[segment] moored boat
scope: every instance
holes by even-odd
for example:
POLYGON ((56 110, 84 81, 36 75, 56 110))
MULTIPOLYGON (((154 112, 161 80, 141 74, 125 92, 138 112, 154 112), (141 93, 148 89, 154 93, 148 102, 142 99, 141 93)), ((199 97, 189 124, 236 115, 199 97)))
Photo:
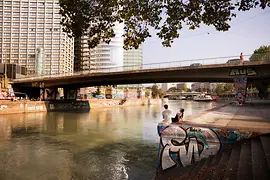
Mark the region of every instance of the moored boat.
POLYGON ((192 99, 195 101, 212 101, 213 100, 211 96, 209 95, 202 94, 197 96, 196 96, 192 99))

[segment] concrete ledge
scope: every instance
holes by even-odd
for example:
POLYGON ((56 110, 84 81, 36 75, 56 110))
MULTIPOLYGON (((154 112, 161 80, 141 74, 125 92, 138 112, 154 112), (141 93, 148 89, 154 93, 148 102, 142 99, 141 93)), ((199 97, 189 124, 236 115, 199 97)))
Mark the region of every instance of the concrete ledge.
POLYGON ((88 101, 70 101, 66 100, 60 101, 7 101, 3 100, 5 101, 0 101, 0 115, 5 114, 27 113, 36 112, 42 112, 61 111, 89 111, 90 109, 90 105, 88 101))

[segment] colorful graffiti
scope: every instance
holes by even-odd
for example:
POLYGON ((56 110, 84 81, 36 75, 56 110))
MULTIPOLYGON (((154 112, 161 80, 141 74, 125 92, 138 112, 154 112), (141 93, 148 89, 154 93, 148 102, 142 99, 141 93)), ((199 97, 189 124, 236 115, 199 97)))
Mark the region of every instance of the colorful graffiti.
POLYGON ((167 126, 163 126, 162 124, 158 124, 158 131, 160 138, 158 167, 164 170, 177 167, 184 167, 192 164, 208 157, 211 155, 216 155, 219 151, 223 150, 227 147, 239 140, 244 138, 248 138, 254 134, 247 132, 243 132, 236 130, 230 130, 214 129, 195 127, 181 126, 181 124, 171 124, 167 126))
POLYGON ((247 90, 247 77, 243 76, 239 76, 234 78, 234 84, 236 93, 235 94, 236 99, 241 106, 245 101, 247 90))

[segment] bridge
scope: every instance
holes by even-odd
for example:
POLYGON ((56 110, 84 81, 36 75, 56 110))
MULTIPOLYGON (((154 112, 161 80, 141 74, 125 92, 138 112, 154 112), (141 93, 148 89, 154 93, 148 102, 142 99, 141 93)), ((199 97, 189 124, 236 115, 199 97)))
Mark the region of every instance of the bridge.
POLYGON ((219 64, 213 64, 197 66, 188 66, 152 68, 134 69, 123 71, 123 67, 116 69, 111 69, 103 70, 103 72, 92 72, 86 71, 69 74, 64 74, 26 78, 13 80, 13 87, 18 89, 41 88, 60 88, 58 87, 73 89, 92 86, 111 85, 136 84, 151 83, 180 82, 233 82, 234 77, 239 76, 245 76, 248 78, 248 82, 259 88, 270 84, 270 61, 253 61, 249 62, 244 62, 243 64, 235 63, 231 64, 227 63, 219 64))

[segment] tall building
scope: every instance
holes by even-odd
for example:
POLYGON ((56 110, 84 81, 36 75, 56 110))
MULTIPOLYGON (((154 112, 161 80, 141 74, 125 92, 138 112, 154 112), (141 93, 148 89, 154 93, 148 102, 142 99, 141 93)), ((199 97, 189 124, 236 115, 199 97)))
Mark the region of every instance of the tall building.
POLYGON ((143 54, 142 47, 141 45, 138 49, 124 50, 124 70, 131 70, 135 68, 140 69, 142 68, 143 60, 143 54))
MULTIPOLYGON (((75 60, 74 65, 75 63, 74 69, 75 71, 88 70, 100 70, 109 68, 122 67, 123 65, 123 58, 124 54, 123 43, 123 24, 117 23, 116 22, 114 29, 115 37, 110 40, 112 41, 108 44, 104 42, 102 42, 96 47, 92 49, 88 49, 88 41, 89 37, 86 35, 82 37, 75 40, 75 60)), ((122 68, 118 68, 119 71, 122 68)))
POLYGON ((70 72, 73 72, 74 40, 68 37, 66 33, 63 32, 60 23, 61 18, 59 12, 60 8, 57 0, 0 0, 0 63, 13 63, 27 67, 28 71, 37 74, 50 74, 70 72))

